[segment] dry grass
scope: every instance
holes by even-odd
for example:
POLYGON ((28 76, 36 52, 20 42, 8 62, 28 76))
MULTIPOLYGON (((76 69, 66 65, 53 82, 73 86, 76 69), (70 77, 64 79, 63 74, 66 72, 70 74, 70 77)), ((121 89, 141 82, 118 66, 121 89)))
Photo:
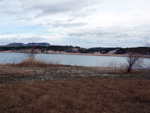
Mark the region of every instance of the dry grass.
POLYGON ((139 77, 144 78, 145 76, 148 80, 150 77, 147 73, 143 77, 143 71, 137 70, 132 71, 132 73, 128 74, 124 71, 120 69, 115 68, 111 68, 89 67, 71 66, 58 65, 54 64, 46 64, 45 66, 45 62, 43 65, 35 63, 32 64, 31 61, 29 64, 27 63, 14 64, 6 65, 0 65, 0 83, 11 81, 30 81, 45 80, 64 79, 82 77, 87 77, 91 76, 106 77, 112 78, 123 77, 135 77, 135 78, 139 77))
POLYGON ((37 60, 33 58, 29 58, 25 60, 20 63, 16 64, 14 64, 14 65, 22 67, 45 67, 50 66, 55 64, 51 62, 47 63, 43 61, 37 60))
MULTIPOLYGON (((34 63, 30 62, 10 65, 0 65, 0 113, 150 113, 150 80, 144 78, 132 77, 123 78, 113 77, 114 76, 127 76, 122 70, 115 68, 107 68, 89 67, 69 66, 44 64, 36 63, 40 61, 35 61, 34 63)), ((131 72, 138 77, 139 70, 131 72)))
POLYGON ((20 82, 0 84, 0 113, 150 113, 150 80, 128 79, 118 79, 102 78, 104 79, 96 78, 81 78, 83 79, 64 80, 60 80, 40 82, 34 82, 30 83, 20 82))

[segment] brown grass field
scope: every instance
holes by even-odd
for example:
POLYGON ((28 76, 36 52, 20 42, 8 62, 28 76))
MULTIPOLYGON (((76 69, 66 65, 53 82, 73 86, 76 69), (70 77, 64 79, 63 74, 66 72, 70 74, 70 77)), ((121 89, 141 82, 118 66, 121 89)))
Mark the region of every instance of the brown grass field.
POLYGON ((12 82, 0 84, 0 113, 150 113, 150 80, 128 79, 114 78, 116 79, 108 78, 99 78, 95 77, 93 78, 85 78, 65 80, 38 81, 34 82, 12 82))
POLYGON ((88 67, 68 66, 58 65, 38 63, 30 65, 26 62, 25 63, 14 65, 0 65, 0 113, 150 113, 150 77, 147 73, 147 76, 140 71, 134 71, 129 74, 124 73, 124 71, 119 69, 109 68, 88 67))

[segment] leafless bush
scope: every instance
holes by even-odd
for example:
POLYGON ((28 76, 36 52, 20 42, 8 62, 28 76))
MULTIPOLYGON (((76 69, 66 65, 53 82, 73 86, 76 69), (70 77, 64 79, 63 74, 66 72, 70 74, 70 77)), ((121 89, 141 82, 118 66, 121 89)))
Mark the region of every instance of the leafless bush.
POLYGON ((28 59, 26 60, 21 62, 17 64, 16 65, 16 66, 25 67, 45 67, 55 65, 54 63, 50 62, 48 63, 40 60, 32 59, 28 59))
POLYGON ((136 69, 141 67, 142 60, 141 59, 141 55, 136 53, 129 53, 128 57, 127 58, 127 62, 125 66, 126 72, 129 73, 135 68, 136 69))
POLYGON ((150 47, 150 44, 149 37, 147 37, 144 39, 144 43, 145 47, 150 47))
POLYGON ((33 60, 31 59, 35 59, 35 55, 37 54, 36 50, 36 46, 33 46, 32 48, 27 51, 26 50, 26 54, 28 58, 28 59, 33 60))
POLYGON ((145 72, 149 74, 150 74, 150 44, 149 37, 146 37, 144 41, 144 44, 147 49, 146 48, 147 58, 144 59, 143 67, 146 71, 145 72))

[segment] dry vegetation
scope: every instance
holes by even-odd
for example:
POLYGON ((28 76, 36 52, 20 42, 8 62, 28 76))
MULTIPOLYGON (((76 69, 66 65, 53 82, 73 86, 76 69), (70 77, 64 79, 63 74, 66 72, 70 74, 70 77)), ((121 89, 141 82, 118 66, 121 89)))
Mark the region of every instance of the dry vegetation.
POLYGON ((16 64, 14 64, 15 66, 26 67, 45 67, 53 65, 53 63, 49 62, 50 63, 46 63, 46 62, 34 59, 29 58, 25 60, 20 63, 16 64))
POLYGON ((67 66, 56 64, 47 64, 43 62, 41 63, 40 61, 30 62, 27 61, 17 64, 4 65, 0 65, 0 83, 2 83, 12 81, 27 81, 27 82, 43 80, 66 79, 82 77, 96 76, 101 77, 108 77, 112 78, 117 77, 139 77, 145 78, 146 76, 149 80, 150 76, 143 75, 143 71, 135 70, 128 74, 123 70, 115 68, 108 68, 90 67, 71 66, 67 66))
POLYGON ((106 78, 81 78, 79 79, 61 80, 57 80, 41 82, 19 82, 0 84, 0 113, 150 113, 150 80, 128 79, 124 79, 118 78, 114 79, 106 78))
POLYGON ((136 70, 129 74, 125 73, 125 70, 114 68, 105 68, 91 67, 69 66, 59 65, 37 61, 33 59, 29 59, 25 61, 18 64, 0 65, 0 113, 150 113, 150 85, 149 76, 147 77, 143 76, 143 71, 136 70))

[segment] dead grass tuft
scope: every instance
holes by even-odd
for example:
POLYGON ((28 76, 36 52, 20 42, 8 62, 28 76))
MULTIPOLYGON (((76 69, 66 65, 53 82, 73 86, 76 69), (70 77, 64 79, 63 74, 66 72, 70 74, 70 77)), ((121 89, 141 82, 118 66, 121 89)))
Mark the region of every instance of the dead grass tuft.
POLYGON ((15 64, 16 66, 25 67, 45 67, 50 66, 55 64, 50 62, 48 63, 47 63, 43 61, 34 59, 30 59, 30 58, 26 60, 21 62, 22 63, 15 64))

